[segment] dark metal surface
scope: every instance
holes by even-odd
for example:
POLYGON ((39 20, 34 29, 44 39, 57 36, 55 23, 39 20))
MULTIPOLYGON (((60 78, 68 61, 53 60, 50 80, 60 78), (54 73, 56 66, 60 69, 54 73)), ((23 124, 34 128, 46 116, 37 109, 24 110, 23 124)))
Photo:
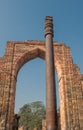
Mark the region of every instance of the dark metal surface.
POLYGON ((56 101, 55 86, 55 75, 54 62, 54 58, 53 43, 53 38, 52 40, 53 36, 53 22, 52 17, 47 16, 46 19, 45 25, 45 29, 46 45, 46 126, 47 130, 57 130, 57 121, 56 106, 56 101))

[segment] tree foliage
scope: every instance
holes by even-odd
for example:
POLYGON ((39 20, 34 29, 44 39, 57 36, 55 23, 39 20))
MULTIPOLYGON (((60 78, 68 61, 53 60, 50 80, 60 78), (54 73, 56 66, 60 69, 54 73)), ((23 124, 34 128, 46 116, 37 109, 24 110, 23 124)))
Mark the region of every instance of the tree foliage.
POLYGON ((37 130, 41 130, 42 126, 42 120, 45 119, 46 112, 44 104, 40 101, 37 101, 32 103, 26 104, 21 108, 19 112, 20 118, 20 122, 19 122, 21 127, 22 125, 24 129, 25 130, 32 130, 36 127, 39 129, 37 130))

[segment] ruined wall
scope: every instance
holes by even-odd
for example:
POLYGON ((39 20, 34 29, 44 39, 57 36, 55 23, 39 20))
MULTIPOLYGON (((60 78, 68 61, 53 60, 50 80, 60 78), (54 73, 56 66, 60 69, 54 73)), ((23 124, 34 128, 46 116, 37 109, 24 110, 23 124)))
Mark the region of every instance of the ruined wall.
MULTIPOLYGON (((54 51, 55 65, 58 77, 59 86, 60 100, 60 106, 61 126, 61 130, 83 130, 83 85, 83 75, 80 74, 80 71, 78 67, 73 62, 70 52, 70 48, 61 43, 55 42, 54 43, 54 51)), ((15 100, 16 83, 17 79, 17 75, 21 67, 27 62, 37 57, 39 57, 45 60, 45 43, 42 41, 26 41, 24 42, 8 42, 7 44, 6 51, 4 57, 0 58, 0 130, 11 130, 13 125, 14 110, 15 100)))

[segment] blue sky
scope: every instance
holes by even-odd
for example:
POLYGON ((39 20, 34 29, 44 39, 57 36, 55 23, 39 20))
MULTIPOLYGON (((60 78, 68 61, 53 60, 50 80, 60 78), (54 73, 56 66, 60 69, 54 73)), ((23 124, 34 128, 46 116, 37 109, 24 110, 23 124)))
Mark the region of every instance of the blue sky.
MULTIPOLYGON (((6 42, 9 41, 14 41, 35 40, 45 40, 44 35, 44 28, 45 16, 49 16, 47 15, 53 16, 54 24, 54 39, 52 40, 62 42, 64 43, 71 48, 71 52, 73 59, 74 63, 78 64, 78 65, 80 69, 81 73, 83 73, 83 0, 34 0, 0 0, 0 54, 1 58, 3 56, 5 52, 6 42)), ((19 72, 16 87, 17 87, 16 96, 16 103, 15 108, 16 106, 16 113, 20 107, 24 104, 28 102, 36 101, 37 100, 41 100, 45 103, 45 62, 38 58, 24 65, 19 72)))

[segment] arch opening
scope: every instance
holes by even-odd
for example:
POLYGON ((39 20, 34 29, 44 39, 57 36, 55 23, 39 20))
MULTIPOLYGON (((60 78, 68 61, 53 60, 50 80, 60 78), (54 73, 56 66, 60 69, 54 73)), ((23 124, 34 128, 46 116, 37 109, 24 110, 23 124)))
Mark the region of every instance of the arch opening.
POLYGON ((15 105, 15 112, 17 113, 19 108, 23 106, 24 104, 40 100, 43 101, 44 105, 45 103, 45 64, 44 60, 43 60, 39 58, 36 58, 23 65, 18 74, 17 79, 16 90, 16 94, 15 99, 16 97, 15 105), (19 99, 23 98, 22 99, 22 100, 19 99), (16 108, 17 105, 18 108, 16 108))
MULTIPOLYGON (((18 72, 21 72, 18 70, 22 70, 20 69, 27 64, 31 63, 29 62, 32 61, 36 58, 40 58, 45 60, 45 51, 41 51, 41 49, 38 49, 38 48, 34 50, 34 56, 32 52, 28 53, 26 53, 23 55, 21 55, 23 56, 19 58, 15 65, 15 66, 18 66, 18 68, 19 69, 15 70, 17 71, 16 74, 18 74, 18 72), (19 61, 23 60, 22 61, 22 62, 19 61), (20 62, 20 67, 19 65, 20 62), (35 52, 36 52, 36 53, 35 54, 35 52)), ((57 83, 58 81, 59 80, 61 76, 60 65, 58 62, 58 60, 56 60, 55 65, 55 66, 57 73, 57 80, 58 78, 57 83), (58 74, 58 70, 59 68, 59 72, 58 74)), ((59 98, 59 95, 60 91, 57 89, 55 90, 58 92, 56 92, 58 96, 59 98)), ((60 105, 59 101, 59 99, 58 97, 57 103, 58 103, 57 107, 58 105, 58 109, 60 105)), ((56 76, 54 77, 56 78, 56 76)), ((56 81, 56 79, 54 80, 56 81)), ((32 51, 33 51, 33 50, 32 49, 32 51)), ((17 67, 15 67, 16 68, 17 68, 17 67)), ((45 71, 44 70, 44 72, 45 72, 45 71)), ((45 74, 44 73, 44 75, 45 75, 45 74)), ((45 79, 45 78, 44 77, 44 79, 45 79)), ((32 80, 32 82, 33 82, 33 81, 32 80)), ((56 85, 56 87, 57 87, 57 86, 56 85)), ((44 92, 45 92, 45 91, 44 90, 44 92)), ((17 104, 18 104, 18 103, 17 102, 17 104)), ((15 105, 16 107, 16 104, 15 105)), ((16 110, 15 109, 15 111, 16 111, 16 110)), ((17 76, 17 75, 16 75, 16 76, 17 76)))

